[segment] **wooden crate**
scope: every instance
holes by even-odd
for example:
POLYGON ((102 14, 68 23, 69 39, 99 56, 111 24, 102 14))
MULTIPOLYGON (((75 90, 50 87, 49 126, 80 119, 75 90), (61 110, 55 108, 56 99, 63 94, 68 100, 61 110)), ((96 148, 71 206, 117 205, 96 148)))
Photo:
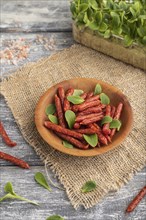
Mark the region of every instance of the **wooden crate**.
POLYGON ((88 29, 86 29, 83 31, 78 28, 74 23, 73 25, 73 36, 75 40, 76 41, 86 46, 101 52, 105 54, 115 58, 124 62, 132 65, 141 69, 146 70, 146 47, 140 47, 136 45, 135 45, 131 47, 127 48, 122 45, 122 40, 117 38, 104 39, 104 38, 96 34, 92 31, 88 29))

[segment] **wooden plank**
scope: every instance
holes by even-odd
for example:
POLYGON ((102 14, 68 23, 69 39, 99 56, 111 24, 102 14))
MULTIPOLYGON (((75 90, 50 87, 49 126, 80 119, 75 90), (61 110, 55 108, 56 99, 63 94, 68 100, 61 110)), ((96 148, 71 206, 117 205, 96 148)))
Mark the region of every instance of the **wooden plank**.
POLYGON ((68 47, 72 45, 74 42, 71 32, 61 32, 59 33, 40 33, 36 34, 28 33, 10 33, 12 34, 6 33, 2 33, 1 36, 1 50, 3 50, 7 47, 8 41, 13 40, 17 40, 21 38, 24 38, 26 42, 26 44, 29 44, 30 46, 30 50, 28 58, 23 61, 18 62, 18 66, 16 66, 10 63, 8 64, 5 62, 1 64, 1 76, 4 77, 15 71, 18 67, 22 66, 26 63, 29 62, 33 62, 43 57, 48 56, 58 51, 68 47), (40 36, 42 36, 48 39, 53 38, 55 42, 55 46, 53 50, 46 50, 43 44, 39 43, 36 42, 38 34, 40 36))
MULTIPOLYGON (((34 174, 37 172, 43 172, 45 175, 44 167, 32 167, 31 170, 24 170, 18 169, 11 167, 3 167, 1 170, 1 182, 0 186, 1 190, 1 196, 4 195, 3 188, 7 181, 11 181, 14 186, 15 192, 25 197, 38 202, 41 205, 38 207, 28 204, 24 202, 13 200, 14 201, 7 200, 0 204, 1 219, 10 220, 14 219, 17 220, 41 220, 45 219, 51 215, 55 214, 59 214, 65 217, 65 220, 115 220, 144 220, 146 215, 145 204, 146 200, 144 198, 134 212, 130 214, 125 215, 125 210, 127 206, 132 199, 145 184, 146 173, 146 169, 137 174, 127 185, 117 192, 112 192, 107 196, 99 203, 95 206, 87 210, 83 209, 82 207, 75 211, 69 201, 65 192, 60 190, 53 187, 51 193, 46 190, 38 185, 34 180, 34 174), (21 176, 23 171, 23 177, 21 176)), ((51 172, 49 172, 50 177, 55 181, 51 172)))
POLYGON ((42 1, 34 0, 30 1, 16 0, 5 0, 1 1, 1 22, 0 26, 2 31, 5 32, 34 32, 61 31, 70 31, 71 29, 71 22, 70 4, 68 0, 40 0, 42 1))
MULTIPOLYGON (((13 140, 17 142, 17 146, 14 148, 10 148, 5 145, 1 140, 1 137, 0 139, 1 143, 0 145, 1 145, 0 149, 5 152, 21 158, 25 160, 31 165, 42 165, 42 163, 39 158, 34 151, 24 140, 15 122, 12 114, 5 101, 3 97, 1 95, 0 104, 0 110, 1 120, 4 124, 8 133, 13 140)), ((31 45, 30 51, 28 59, 27 59, 22 62, 18 63, 19 66, 21 66, 28 62, 33 62, 43 57, 44 56, 48 56, 55 52, 70 46, 73 44, 73 40, 72 35, 71 33, 55 33, 39 34, 49 39, 53 34, 54 38, 55 42, 56 40, 55 46, 55 50, 49 51, 51 50, 46 50, 42 44, 37 44, 35 40, 36 40, 37 34, 24 34, 20 33, 18 34, 2 34, 1 41, 2 39, 2 49, 4 49, 6 44, 9 39, 16 40, 14 39, 25 38, 27 42, 31 45)), ((1 76, 4 77, 10 74, 16 70, 19 67, 12 64, 3 63, 1 66, 1 76)), ((11 164, 2 160, 0 160, 0 165, 3 166, 11 166, 11 164)))

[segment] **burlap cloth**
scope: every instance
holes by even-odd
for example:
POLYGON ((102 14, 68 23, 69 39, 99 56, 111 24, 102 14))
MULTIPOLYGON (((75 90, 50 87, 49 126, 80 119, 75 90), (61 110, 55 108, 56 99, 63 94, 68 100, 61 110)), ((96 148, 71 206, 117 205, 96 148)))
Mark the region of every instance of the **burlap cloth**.
POLYGON ((44 58, 35 63, 31 63, 20 69, 8 78, 3 80, 1 84, 1 90, 12 112, 25 140, 32 146, 43 161, 47 161, 48 166, 53 170, 58 177, 65 188, 68 196, 73 206, 76 208, 82 205, 86 208, 88 208, 94 205, 110 191, 119 189, 123 184, 128 182, 135 172, 143 168, 146 162, 146 151, 145 147, 146 141, 145 125, 146 110, 145 106, 146 84, 146 74, 142 71, 106 56, 95 51, 82 46, 75 45, 70 48, 56 54, 50 57, 44 58), (103 155, 86 158, 81 158, 73 156, 69 156, 54 150, 42 140, 36 129, 34 122, 34 112, 36 104, 43 93, 51 86, 61 81, 75 77, 87 77, 100 79, 112 84, 122 90, 125 95, 127 95, 133 109, 134 115, 134 125, 131 133, 119 147, 103 155), (83 195, 80 190, 82 185, 90 179, 96 181, 97 187, 95 191, 83 195))

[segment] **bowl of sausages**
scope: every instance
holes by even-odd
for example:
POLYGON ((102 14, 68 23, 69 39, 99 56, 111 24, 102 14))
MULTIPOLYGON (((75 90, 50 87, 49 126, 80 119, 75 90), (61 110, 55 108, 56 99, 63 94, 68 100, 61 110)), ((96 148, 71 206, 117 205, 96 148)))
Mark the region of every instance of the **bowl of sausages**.
POLYGON ((103 81, 91 78, 73 78, 75 79, 66 80, 55 85, 50 88, 43 94, 38 103, 35 110, 35 122, 37 130, 43 139, 52 147, 57 150, 70 155, 79 156, 95 156, 106 152, 113 149, 122 143, 131 131, 133 122, 133 115, 131 106, 126 96, 117 88, 103 81))

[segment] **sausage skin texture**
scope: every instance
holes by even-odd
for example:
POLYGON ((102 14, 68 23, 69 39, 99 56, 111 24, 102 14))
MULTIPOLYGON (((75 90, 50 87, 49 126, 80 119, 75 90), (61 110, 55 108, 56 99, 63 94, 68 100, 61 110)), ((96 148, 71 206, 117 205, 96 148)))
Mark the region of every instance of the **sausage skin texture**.
POLYGON ((64 107, 63 108, 65 113, 68 109, 69 111, 71 108, 70 102, 67 100, 67 97, 72 95, 74 93, 74 89, 73 88, 69 88, 66 93, 64 103, 64 107))
POLYGON ((55 103, 57 115, 59 120, 59 124, 63 127, 64 127, 65 129, 66 125, 64 117, 62 108, 61 103, 61 102, 60 98, 56 95, 55 96, 55 103))
POLYGON ((95 129, 96 134, 97 133, 99 140, 102 144, 107 145, 108 143, 106 137, 102 134, 101 129, 98 125, 94 123, 95 124, 89 124, 89 126, 91 129, 95 129))
POLYGON ((77 105, 73 105, 72 110, 75 112, 82 111, 88 108, 90 108, 98 105, 99 103, 100 105, 100 100, 98 100, 96 101, 87 102, 85 101, 84 103, 77 105))
POLYGON ((75 121, 78 122, 82 121, 86 119, 92 118, 100 116, 103 116, 103 113, 101 112, 99 113, 97 113, 89 114, 81 116, 77 116, 75 121))
POLYGON ((17 145, 15 141, 14 143, 9 137, 6 131, 5 130, 3 125, 1 121, 0 124, 0 134, 2 137, 7 146, 13 147, 17 145))
POLYGON ((24 161, 20 159, 17 158, 5 153, 0 151, 0 159, 3 159, 8 161, 20 167, 25 169, 29 169, 29 165, 24 161))
POLYGON ((144 186, 140 192, 138 194, 129 205, 126 210, 126 212, 132 212, 136 207, 142 199, 146 194, 146 186, 144 186))
POLYGON ((63 139, 66 140, 75 146, 80 149, 84 149, 85 150, 89 148, 89 146, 87 143, 86 145, 84 144, 80 141, 72 137, 62 134, 58 132, 56 134, 63 139))
MULTIPOLYGON (((119 103, 116 110, 115 111, 114 119, 120 119, 120 118, 122 111, 123 107, 123 103, 119 103)), ((111 139, 112 139, 116 132, 116 129, 114 128, 112 129, 111 130, 111 134, 110 135, 111 139)))
POLYGON ((44 124, 46 128, 47 126, 47 128, 56 132, 58 132, 66 135, 71 136, 80 140, 83 140, 83 135, 79 133, 78 133, 75 131, 65 128, 64 128, 59 125, 53 124, 53 123, 49 121, 45 121, 44 124))
MULTIPOLYGON (((111 133, 111 129, 109 128, 110 124, 109 123, 105 123, 107 124, 104 124, 102 130, 105 135, 109 135, 111 133)), ((108 105, 106 107, 106 116, 111 116, 111 107, 112 106, 108 105)))

